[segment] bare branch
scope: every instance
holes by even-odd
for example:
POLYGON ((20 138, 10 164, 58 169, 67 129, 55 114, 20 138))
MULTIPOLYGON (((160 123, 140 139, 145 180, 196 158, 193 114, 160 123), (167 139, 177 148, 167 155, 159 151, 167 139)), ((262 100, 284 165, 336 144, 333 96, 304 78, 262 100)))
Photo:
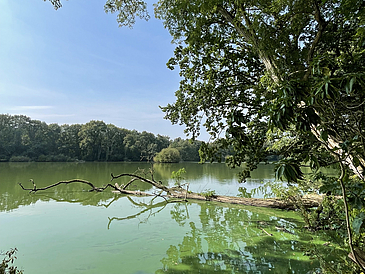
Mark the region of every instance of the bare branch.
POLYGON ((31 194, 41 190, 46 190, 59 185, 64 184, 66 185, 72 183, 78 182, 84 184, 89 185, 91 188, 90 192, 95 191, 100 192, 106 189, 109 185, 105 186, 107 187, 101 188, 95 187, 92 183, 85 180, 78 179, 74 179, 67 181, 61 181, 51 185, 41 188, 37 188, 32 178, 30 180, 33 184, 33 188, 24 188, 22 184, 20 182, 19 184, 23 190, 29 190, 31 194))
POLYGON ((150 180, 146 178, 139 176, 140 175, 126 173, 120 174, 116 176, 113 175, 113 172, 111 175, 112 178, 111 181, 118 178, 123 177, 129 177, 137 179, 143 182, 149 183, 155 187, 165 191, 168 193, 170 192, 170 189, 162 184, 162 183, 154 181, 155 180, 150 180))
MULTIPOLYGON (((156 182, 134 174, 121 174, 115 177, 112 173, 112 180, 124 176, 129 176, 133 179, 137 179, 151 184, 162 191, 158 194, 153 194, 145 192, 127 190, 121 187, 116 182, 114 185, 108 184, 103 187, 96 187, 90 182, 79 179, 75 179, 67 181, 61 181, 51 185, 38 189, 32 179, 33 188, 25 188, 20 182, 19 185, 24 190, 29 190, 31 194, 41 190, 45 190, 64 184, 66 185, 72 183, 80 183, 85 184, 91 187, 90 193, 91 191, 101 192, 108 188, 112 188, 116 193, 139 196, 151 196, 163 198, 165 203, 187 202, 188 200, 201 200, 205 201, 208 200, 216 202, 236 204, 275 208, 288 209, 295 209, 295 203, 293 202, 283 200, 276 198, 265 199, 257 198, 246 198, 226 196, 214 195, 208 198, 203 195, 189 191, 189 184, 187 184, 186 190, 182 188, 169 188, 165 186, 160 182, 156 182), (161 192, 165 192, 168 194, 163 196, 161 192)), ((322 201, 321 195, 316 197, 303 197, 302 202, 304 207, 308 208, 313 207, 317 207, 322 201)))

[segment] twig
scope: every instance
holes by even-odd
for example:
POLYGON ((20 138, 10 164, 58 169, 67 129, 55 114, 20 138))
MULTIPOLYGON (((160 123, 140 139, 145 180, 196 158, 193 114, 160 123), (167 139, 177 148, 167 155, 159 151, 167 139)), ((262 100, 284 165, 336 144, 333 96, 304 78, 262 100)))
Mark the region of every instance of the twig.
POLYGON ((273 234, 267 232, 265 229, 261 228, 259 228, 269 236, 273 236, 273 234))
POLYGON ((136 181, 137 179, 143 182, 149 183, 150 184, 157 188, 161 189, 167 192, 168 193, 170 192, 168 187, 165 186, 153 180, 150 180, 146 178, 139 176, 140 175, 126 173, 120 174, 116 176, 113 175, 113 173, 111 173, 111 177, 112 177, 111 181, 113 181, 115 179, 122 177, 130 177, 135 179, 136 181))

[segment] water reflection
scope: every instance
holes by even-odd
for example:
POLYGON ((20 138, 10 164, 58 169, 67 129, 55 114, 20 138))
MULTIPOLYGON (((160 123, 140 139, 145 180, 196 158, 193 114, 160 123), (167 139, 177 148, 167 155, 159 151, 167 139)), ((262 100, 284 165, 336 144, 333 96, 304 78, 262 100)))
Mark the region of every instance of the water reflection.
MULTIPOLYGON (((140 224, 147 223, 148 219, 154 217, 163 210, 170 209, 170 217, 181 227, 189 228, 189 232, 184 236, 181 242, 168 248, 165 257, 161 259, 162 267, 154 273, 310 273, 315 273, 320 271, 318 262, 314 261, 303 255, 304 250, 308 247, 308 235, 301 231, 298 216, 294 213, 258 208, 206 203, 194 203, 199 209, 198 213, 193 207, 193 203, 184 203, 168 204, 164 201, 155 203, 138 202, 128 196, 129 201, 138 208, 139 212, 128 216, 109 218, 108 229, 113 221, 124 221, 135 218, 141 217, 140 224), (193 221, 190 211, 198 216, 198 221, 193 221), (272 236, 268 235, 261 230, 263 226, 272 236)), ((317 248, 323 250, 323 246, 318 243, 317 248)))
POLYGON ((181 225, 187 225, 191 228, 189 234, 185 236, 180 244, 170 246, 166 253, 166 257, 161 260, 164 266, 155 273, 283 273, 305 273, 316 270, 317 264, 303 257, 300 248, 304 247, 300 234, 293 235, 276 231, 275 226, 285 225, 290 229, 296 225, 287 218, 283 223, 283 219, 273 216, 258 213, 251 209, 218 206, 202 203, 200 207, 200 223, 187 222, 189 214, 183 205, 175 205, 171 211, 171 215, 181 225), (273 238, 265 234, 256 226, 259 221, 265 221, 270 224, 265 228, 273 234, 273 238))
MULTIPOLYGON (((160 197, 152 198, 129 197, 109 192, 97 193, 86 192, 83 185, 69 185, 34 194, 30 194, 19 187, 16 182, 25 182, 33 178, 39 187, 51 184, 57 181, 78 178, 86 179, 99 186, 110 181, 109 173, 132 173, 138 165, 132 164, 89 163, 78 165, 71 163, 38 163, 24 164, 0 163, 0 211, 10 212, 10 214, 0 212, 3 236, 0 236, 0 242, 17 246, 28 261, 24 262, 25 274, 39 267, 39 257, 50 263, 49 269, 45 267, 37 273, 68 273, 104 273, 107 268, 109 273, 120 273, 121 268, 127 273, 299 273, 312 273, 318 270, 318 263, 303 255, 303 250, 309 248, 311 236, 301 231, 300 217, 295 213, 277 210, 202 202, 186 203, 168 203, 160 197), (73 261, 65 265, 66 260, 73 261), (274 236, 269 236, 264 230, 274 236), (29 205, 33 207, 22 208, 29 205)), ((229 181, 234 180, 236 174, 222 165, 192 165, 186 167, 188 181, 195 181, 189 174, 194 174, 199 178, 212 177, 227 189, 229 181)), ((177 170, 182 166, 155 166, 156 178, 168 179, 172 170, 177 170)), ((317 241, 315 245, 324 254, 329 254, 322 245, 323 241, 317 241)), ((151 186, 135 185, 142 190, 151 186)))
POLYGON ((189 225, 191 231, 184 238, 181 244, 170 246, 166 253, 166 257, 161 260, 163 267, 155 273, 282 273, 313 273, 318 269, 318 264, 303 257, 300 248, 304 248, 303 241, 300 234, 294 235, 275 231, 274 227, 285 224, 289 228, 296 225, 287 219, 283 223, 283 219, 273 216, 261 214, 254 211, 242 208, 215 206, 206 203, 200 205, 200 225, 193 222, 185 223, 189 215, 186 208, 182 205, 175 205, 171 213, 172 218, 179 217, 175 220, 181 225, 189 225), (271 224, 266 229, 271 231, 274 235, 270 237, 257 228, 257 222, 264 220, 271 224))
MULTIPOLYGON (((65 201, 73 203, 79 203, 83 205, 97 205, 100 201, 104 202, 112 196, 110 192, 103 194, 95 194, 86 193, 88 189, 85 185, 77 184, 64 185, 38 193, 34 195, 30 195, 18 186, 19 181, 26 187, 32 187, 28 179, 33 179, 38 187, 44 187, 60 181, 75 179, 82 179, 87 180, 98 186, 103 186, 110 182, 110 174, 130 173, 139 172, 148 178, 151 176, 149 172, 151 165, 146 163, 0 163, 0 211, 8 211, 13 210, 21 206, 33 204, 38 200, 45 201, 55 200, 56 201, 65 201)), ((172 185, 175 183, 170 178, 172 172, 184 167, 188 173, 185 174, 186 182, 190 182, 190 190, 197 192, 202 192, 209 189, 214 189, 217 194, 228 195, 234 196, 239 194, 239 185, 237 181, 237 170, 231 170, 223 164, 213 164, 182 163, 178 164, 155 164, 153 168, 155 180, 160 180, 166 185, 172 185)), ((273 180, 272 166, 263 166, 253 173, 251 180, 244 186, 250 189, 257 187, 261 181, 269 180, 273 180)), ((153 191, 151 185, 142 182, 136 181, 128 188, 132 190, 153 191)), ((117 180, 119 184, 126 184, 130 178, 121 178, 117 180)))

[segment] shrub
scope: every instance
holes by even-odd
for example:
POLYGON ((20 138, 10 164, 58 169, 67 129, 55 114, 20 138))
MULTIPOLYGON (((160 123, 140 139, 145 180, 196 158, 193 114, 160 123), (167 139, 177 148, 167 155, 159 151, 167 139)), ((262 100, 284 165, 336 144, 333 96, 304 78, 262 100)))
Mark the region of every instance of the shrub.
POLYGON ((176 163, 180 162, 181 159, 180 152, 175 148, 168 147, 163 149, 158 153, 156 155, 154 158, 155 163, 156 162, 165 163, 176 163))
POLYGON ((175 185, 180 186, 182 181, 185 179, 183 176, 186 172, 185 168, 183 168, 179 169, 179 170, 175 172, 176 171, 172 171, 171 179, 174 179, 175 181, 175 185))

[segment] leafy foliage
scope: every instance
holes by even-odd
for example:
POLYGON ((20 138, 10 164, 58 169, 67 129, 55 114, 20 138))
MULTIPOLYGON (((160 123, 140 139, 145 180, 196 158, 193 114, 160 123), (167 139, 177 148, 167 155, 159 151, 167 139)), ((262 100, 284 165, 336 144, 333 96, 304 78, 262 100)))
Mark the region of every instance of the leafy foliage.
POLYGON ((149 15, 147 11, 147 6, 146 2, 142 1, 128 0, 107 0, 104 8, 105 12, 118 13, 117 20, 120 26, 129 26, 131 29, 135 22, 135 17, 137 16, 141 19, 149 20, 149 15))
POLYGON ((23 272, 23 271, 18 269, 17 267, 12 265, 17 258, 16 256, 17 248, 13 248, 15 249, 11 249, 4 254, 0 254, 0 255, 4 255, 4 257, 0 265, 0 274, 22 274, 23 272))
POLYGON ((181 160, 180 152, 175 148, 168 147, 170 148, 165 148, 160 151, 154 158, 155 163, 156 162, 165 163, 177 163, 181 160))
POLYGON ((175 180, 175 185, 180 186, 182 181, 186 179, 183 176, 186 172, 185 168, 182 168, 177 171, 172 171, 171 178, 171 179, 175 180))
POLYGON ((209 189, 204 191, 200 193, 199 194, 199 195, 204 196, 206 200, 210 200, 212 198, 216 197, 216 193, 215 190, 211 190, 209 189))

